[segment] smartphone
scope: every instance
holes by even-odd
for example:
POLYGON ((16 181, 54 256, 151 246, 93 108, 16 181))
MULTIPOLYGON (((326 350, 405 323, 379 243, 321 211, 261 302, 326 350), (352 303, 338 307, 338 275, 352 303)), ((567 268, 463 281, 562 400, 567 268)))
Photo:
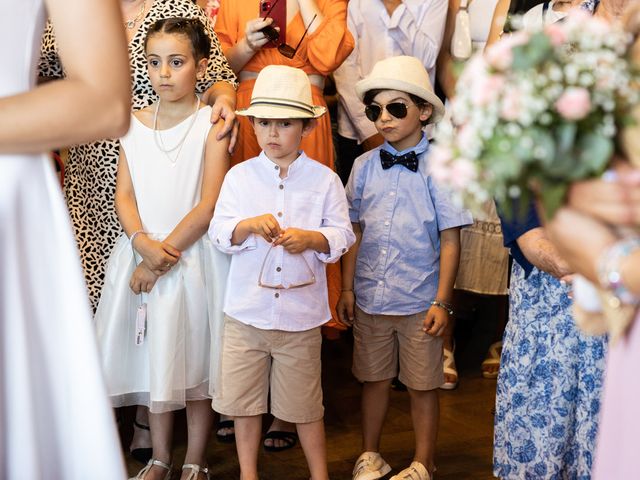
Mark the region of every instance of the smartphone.
POLYGON ((285 43, 286 35, 286 23, 287 15, 286 8, 287 0, 259 0, 259 14, 261 18, 269 17, 273 19, 271 26, 279 28, 279 42, 269 42, 261 48, 273 48, 277 47, 279 43, 285 43))

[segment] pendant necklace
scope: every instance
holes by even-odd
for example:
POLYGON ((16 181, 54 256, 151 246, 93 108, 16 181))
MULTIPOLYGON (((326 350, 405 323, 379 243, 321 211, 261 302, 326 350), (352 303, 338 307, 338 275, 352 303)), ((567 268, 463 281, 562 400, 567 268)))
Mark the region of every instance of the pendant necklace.
POLYGON ((146 0, 143 0, 139 13, 132 19, 124 22, 124 24, 125 28, 130 29, 134 29, 137 23, 141 21, 144 16, 144 14, 146 7, 146 0))
POLYGON ((175 165, 181 152, 183 146, 187 137, 195 122, 200 105, 200 99, 196 94, 196 106, 190 122, 182 137, 174 147, 167 148, 165 145, 160 132, 157 127, 158 119, 158 115, 161 101, 159 98, 155 110, 153 122, 154 140, 158 149, 165 153, 172 165, 175 165), (172 158, 171 153, 177 150, 174 158, 172 158))

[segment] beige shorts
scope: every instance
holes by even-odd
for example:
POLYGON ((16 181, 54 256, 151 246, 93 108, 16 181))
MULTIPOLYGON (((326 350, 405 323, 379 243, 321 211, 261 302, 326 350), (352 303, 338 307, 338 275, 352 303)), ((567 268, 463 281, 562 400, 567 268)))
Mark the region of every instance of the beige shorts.
POLYGON ((222 343, 220 387, 213 401, 213 407, 217 412, 231 416, 249 416, 260 415, 268 412, 268 398, 270 392, 271 412, 275 417, 293 423, 309 423, 323 419, 324 412, 321 383, 321 338, 320 327, 305 331, 295 332, 276 330, 264 330, 244 324, 226 315, 222 343))
POLYGON ((356 307, 355 318, 353 329, 354 341, 353 366, 353 374, 360 382, 374 382, 390 379, 398 375, 400 381, 411 389, 425 391, 440 387, 444 383, 442 338, 428 335, 422 330, 426 312, 410 315, 399 316, 387 315, 371 315, 356 307))

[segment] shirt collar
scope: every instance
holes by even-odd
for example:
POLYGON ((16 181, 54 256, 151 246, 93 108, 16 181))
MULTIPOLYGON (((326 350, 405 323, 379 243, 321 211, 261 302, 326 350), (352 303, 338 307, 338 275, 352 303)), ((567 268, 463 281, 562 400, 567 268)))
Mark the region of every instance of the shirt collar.
MULTIPOLYGON (((274 168, 278 165, 270 160, 262 150, 258 156, 258 160, 259 164, 267 169, 275 175, 280 181, 279 174, 280 176, 279 168, 274 168)), ((286 178, 289 178, 293 174, 299 169, 303 167, 304 164, 308 158, 304 151, 299 151, 299 155, 292 163, 289 167, 286 178)))
POLYGON ((422 154, 428 150, 429 146, 429 142, 426 136, 423 131, 421 139, 418 144, 412 147, 405 149, 399 152, 386 141, 383 143, 382 149, 386 150, 390 153, 396 156, 405 154, 410 151, 414 151, 418 156, 422 154))

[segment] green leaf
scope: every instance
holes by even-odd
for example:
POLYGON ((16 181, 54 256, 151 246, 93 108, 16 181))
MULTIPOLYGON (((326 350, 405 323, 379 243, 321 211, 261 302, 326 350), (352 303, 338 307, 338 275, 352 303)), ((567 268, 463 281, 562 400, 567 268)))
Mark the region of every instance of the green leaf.
POLYGON ((540 199, 545 212, 544 212, 547 219, 551 219, 564 202, 566 194, 568 188, 568 184, 564 182, 545 182, 542 187, 540 194, 540 199))
POLYGON ((614 144, 612 139, 595 132, 588 132, 578 137, 575 148, 576 162, 575 168, 569 172, 568 180, 578 180, 600 175, 606 168, 614 151, 614 144))
POLYGON ((513 63, 512 65, 514 70, 526 70, 534 67, 540 64, 553 54, 553 47, 548 36, 541 31, 532 35, 527 44, 517 46, 513 48, 513 63))

